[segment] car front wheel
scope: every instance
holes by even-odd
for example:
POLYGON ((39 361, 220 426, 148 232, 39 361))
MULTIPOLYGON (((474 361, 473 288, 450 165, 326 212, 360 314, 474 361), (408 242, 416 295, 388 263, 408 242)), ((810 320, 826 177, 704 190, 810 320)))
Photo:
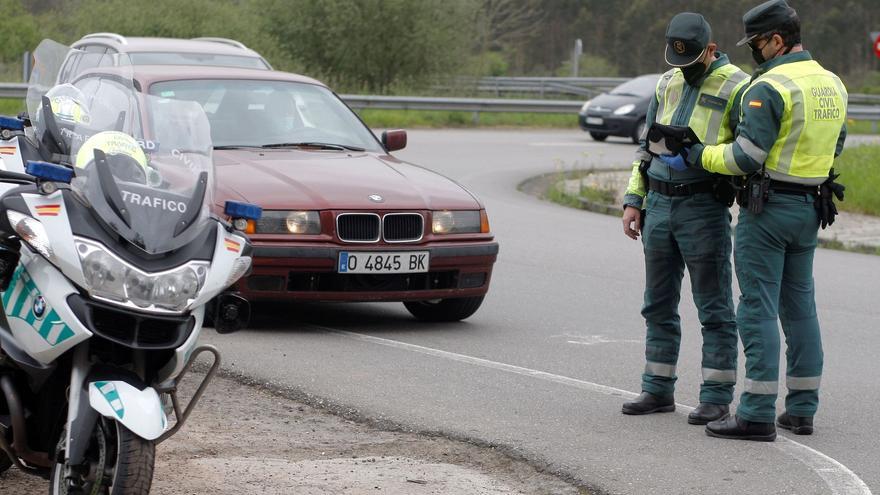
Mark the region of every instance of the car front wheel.
POLYGON ((644 116, 640 121, 634 128, 633 133, 631 137, 633 143, 638 144, 642 135, 645 132, 646 124, 644 116))
POLYGON ((474 314, 479 308, 483 302, 484 296, 472 297, 444 299, 429 301, 411 301, 403 302, 406 308, 416 318, 423 321, 440 322, 447 322, 463 320, 474 314))
POLYGON ((590 131, 590 135, 594 140, 599 141, 605 141, 609 135, 590 131))

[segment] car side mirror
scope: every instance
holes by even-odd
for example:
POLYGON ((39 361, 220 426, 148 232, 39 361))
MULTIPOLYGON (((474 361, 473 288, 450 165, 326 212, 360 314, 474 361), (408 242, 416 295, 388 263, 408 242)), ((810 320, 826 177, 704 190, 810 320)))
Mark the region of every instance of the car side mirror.
POLYGON ((405 148, 407 144, 407 134, 405 130, 389 130, 382 133, 381 140, 383 147, 389 152, 396 151, 405 148))

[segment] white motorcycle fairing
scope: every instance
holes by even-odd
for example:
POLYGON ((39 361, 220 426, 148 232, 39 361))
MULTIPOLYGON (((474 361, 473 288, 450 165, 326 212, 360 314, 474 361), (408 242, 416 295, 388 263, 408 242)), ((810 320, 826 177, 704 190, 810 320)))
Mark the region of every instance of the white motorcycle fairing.
POLYGON ((92 408, 105 417, 118 421, 135 434, 147 440, 154 440, 163 434, 168 422, 158 393, 151 386, 141 390, 123 381, 114 381, 97 381, 89 383, 89 401, 92 408))

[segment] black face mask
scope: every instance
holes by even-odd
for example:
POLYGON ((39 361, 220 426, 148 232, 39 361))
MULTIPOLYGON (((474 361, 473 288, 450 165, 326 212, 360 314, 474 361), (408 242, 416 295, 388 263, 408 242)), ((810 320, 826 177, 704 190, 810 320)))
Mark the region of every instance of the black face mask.
POLYGON ((762 52, 762 49, 759 49, 755 47, 752 47, 752 56, 755 62, 759 65, 763 64, 767 61, 762 52))
POLYGON ((681 68, 685 80, 688 84, 692 86, 696 86, 700 78, 705 74, 707 69, 706 65, 700 62, 681 68))

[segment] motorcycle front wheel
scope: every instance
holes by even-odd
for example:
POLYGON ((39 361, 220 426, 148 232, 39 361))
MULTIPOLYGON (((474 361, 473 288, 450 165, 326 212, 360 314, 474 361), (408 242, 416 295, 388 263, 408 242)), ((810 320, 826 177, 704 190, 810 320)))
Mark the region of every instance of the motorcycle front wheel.
POLYGON ((155 446, 153 442, 140 438, 118 422, 102 418, 96 425, 86 455, 86 463, 71 470, 74 479, 65 478, 66 465, 63 460, 63 451, 66 434, 62 434, 57 450, 56 461, 51 472, 49 494, 54 495, 82 494, 87 495, 148 495, 150 491, 154 466, 155 446))

